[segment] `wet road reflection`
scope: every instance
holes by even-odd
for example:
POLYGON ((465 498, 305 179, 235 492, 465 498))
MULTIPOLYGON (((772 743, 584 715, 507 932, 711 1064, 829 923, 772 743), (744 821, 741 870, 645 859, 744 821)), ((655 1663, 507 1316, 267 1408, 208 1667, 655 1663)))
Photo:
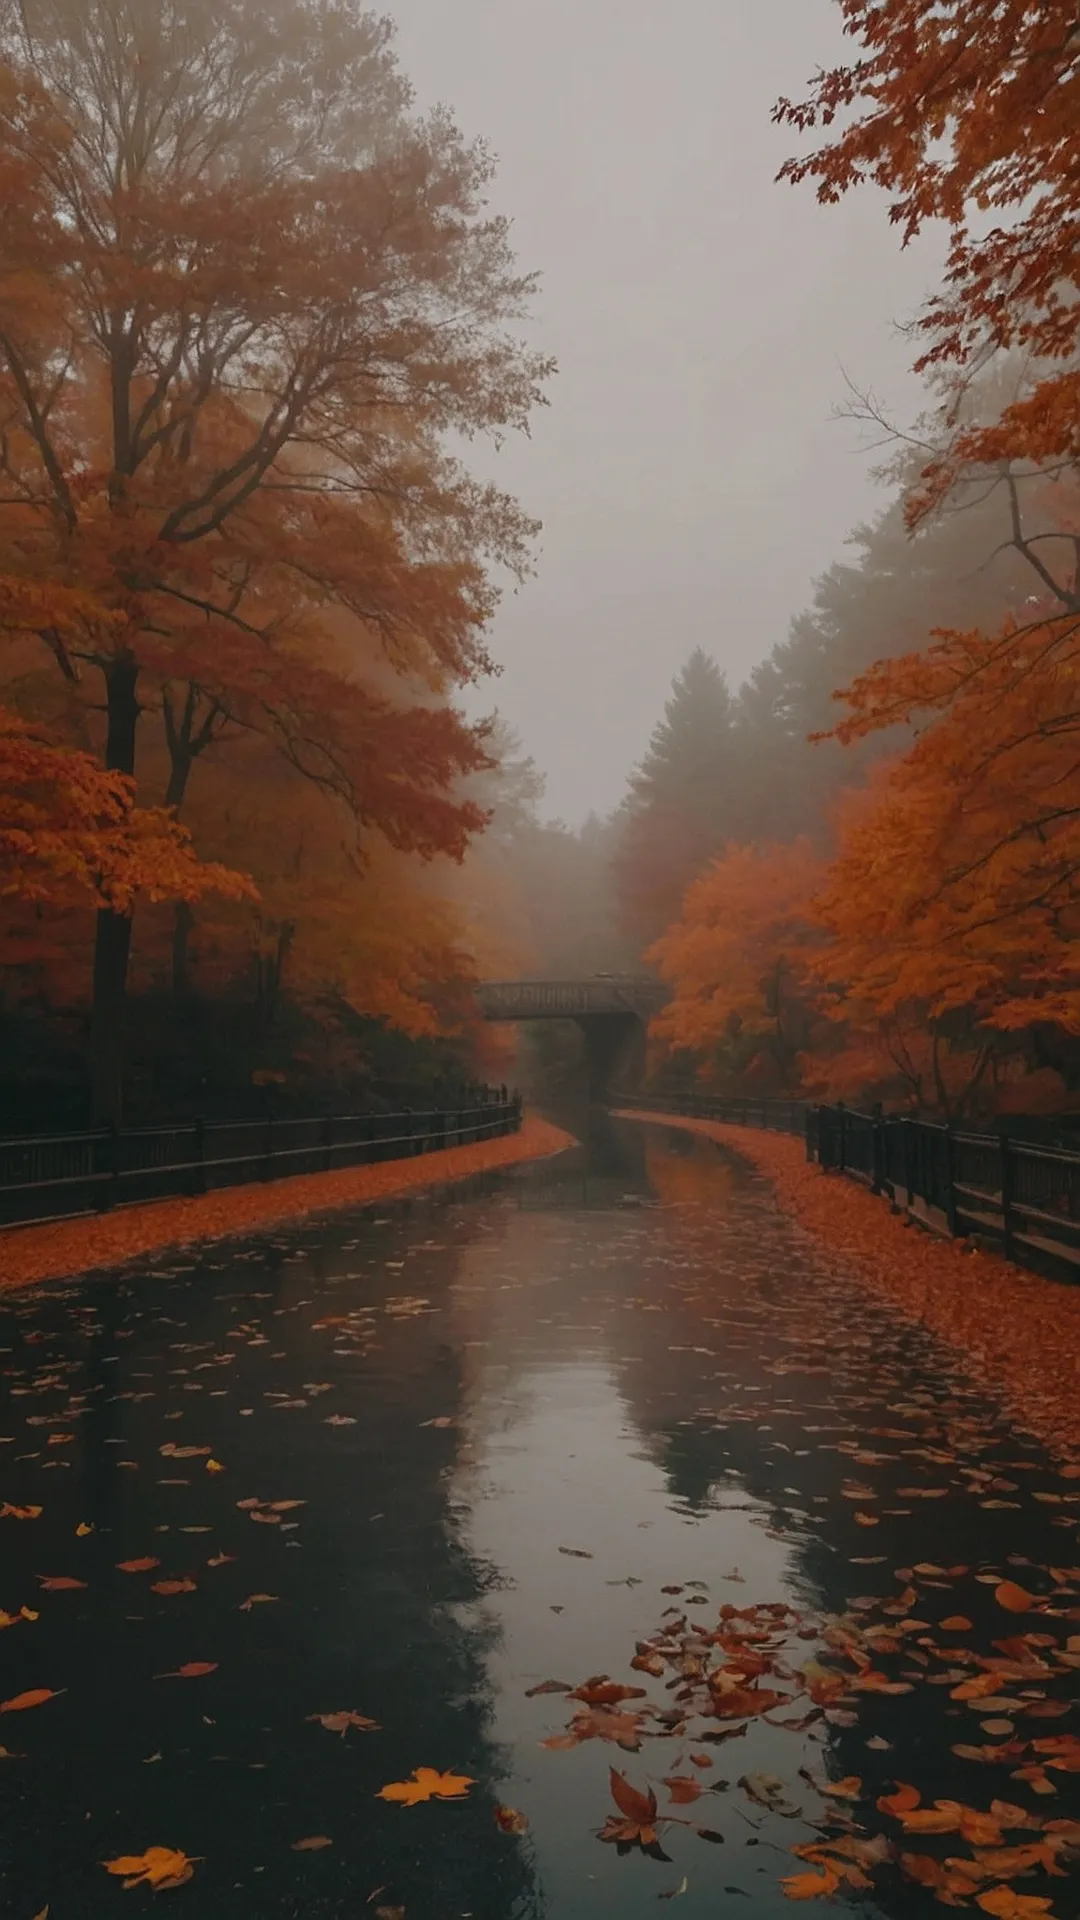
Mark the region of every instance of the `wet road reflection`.
POLYGON ((587 1149, 469 1190, 160 1260, 137 1273, 27 1295, 0 1316, 0 1702, 47 1690, 53 1696, 0 1716, 0 1913, 101 1916, 152 1896, 122 1889, 100 1863, 160 1845, 196 1863, 174 1898, 194 1917, 399 1914, 412 1920, 637 1919, 672 1894, 686 1920, 727 1905, 790 1913, 781 1877, 812 1872, 827 1906, 854 1899, 899 1916, 985 1899, 1002 1920, 1039 1920, 1009 1898, 1052 1898, 1056 1916, 1075 1911, 1073 1706, 1080 1629, 1079 1486, 949 1372, 932 1341, 868 1299, 772 1207, 765 1183, 705 1142, 632 1124, 598 1127, 587 1149), (597 1839, 610 1815, 609 1766, 657 1800, 657 1846, 597 1839), (404 1808, 375 1797, 422 1766, 471 1776, 468 1798, 404 1808), (1013 1810, 982 1829, 933 1807, 939 1798, 985 1813, 994 1798, 1013 1810), (922 1796, 905 1817, 876 1807, 900 1780, 922 1796), (560 1693, 598 1675, 643 1694, 560 1693))

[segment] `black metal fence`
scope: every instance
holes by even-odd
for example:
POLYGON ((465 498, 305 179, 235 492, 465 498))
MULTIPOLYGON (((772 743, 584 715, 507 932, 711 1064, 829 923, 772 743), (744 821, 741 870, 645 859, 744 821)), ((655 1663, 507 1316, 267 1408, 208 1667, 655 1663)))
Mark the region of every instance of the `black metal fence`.
POLYGON ((691 1096, 619 1096, 618 1105, 684 1114, 804 1136, 808 1159, 828 1170, 854 1178, 924 1224, 954 1236, 989 1238, 1019 1264, 1041 1267, 1048 1262, 1080 1273, 1080 1152, 1016 1136, 1004 1127, 990 1134, 917 1118, 790 1100, 745 1100, 691 1096))
POLYGON ((504 1090, 479 1089, 465 1105, 356 1115, 206 1122, 0 1140, 0 1227, 42 1222, 170 1196, 202 1194, 213 1189, 412 1156, 510 1134, 521 1128, 522 1102, 504 1090))

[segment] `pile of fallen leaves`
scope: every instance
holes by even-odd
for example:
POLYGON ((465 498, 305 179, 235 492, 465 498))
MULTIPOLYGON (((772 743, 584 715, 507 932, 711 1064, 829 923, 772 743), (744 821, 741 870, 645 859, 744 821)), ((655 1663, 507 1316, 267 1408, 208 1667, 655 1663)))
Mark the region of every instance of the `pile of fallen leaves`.
MULTIPOLYGON (((814 1615, 785 1602, 721 1606, 714 1624, 691 1620, 686 1605, 670 1607, 658 1630, 638 1644, 630 1665, 638 1674, 665 1685, 666 1704, 650 1700, 648 1688, 597 1675, 572 1689, 550 1680, 530 1693, 563 1693, 578 1704, 567 1729, 542 1743, 556 1751, 599 1738, 635 1754, 645 1741, 674 1741, 689 1752, 662 1774, 670 1808, 680 1808, 730 1792, 730 1782, 713 1777, 713 1749, 742 1739, 755 1721, 803 1735, 815 1724, 856 1728, 869 1708, 926 1684, 947 1688, 956 1712, 974 1712, 983 1730, 1008 1735, 980 1745, 957 1740, 951 1752, 965 1766, 1001 1770, 1024 1805, 989 1787, 984 1808, 946 1797, 925 1806, 918 1788, 902 1781, 880 1794, 855 1775, 828 1781, 800 1765, 797 1803, 787 1782, 772 1774, 744 1773, 736 1788, 767 1813, 818 1831, 789 1849, 807 1868, 783 1879, 790 1899, 828 1896, 845 1887, 867 1891, 878 1869, 896 1871, 953 1907, 973 1902, 1000 1920, 1037 1920, 1050 1912, 1053 1892, 1017 1893, 1012 1882, 1063 1878, 1080 1859, 1080 1821, 1045 1809, 1066 1777, 1080 1773, 1080 1736, 1041 1730, 1072 1710, 1080 1661, 1080 1637, 1068 1630, 1080 1617, 1080 1568, 1047 1568, 1051 1591, 1039 1596, 1011 1579, 995 1578, 994 1598, 1004 1629, 1023 1616, 1025 1631, 1005 1631, 988 1654, 953 1643, 972 1627, 967 1618, 920 1619, 919 1572, 896 1595, 861 1601, 844 1615, 814 1615), (1018 1718, 1035 1724, 1018 1734, 1018 1718)), ((704 1839, 721 1842, 724 1834, 661 1808, 654 1788, 637 1786, 613 1768, 609 1780, 616 1809, 597 1834, 600 1840, 666 1860, 660 1840, 666 1828, 691 1826, 704 1839)), ((936 1575, 965 1576, 970 1569, 926 1567, 926 1586, 943 1585, 936 1575)), ((877 1753, 893 1745, 878 1733, 865 1743, 877 1753)))
POLYGON ((231 1235, 279 1221, 377 1200, 436 1184, 466 1179, 479 1173, 553 1155, 573 1144, 572 1137, 544 1120, 528 1116, 517 1134, 404 1159, 226 1189, 195 1198, 176 1198, 126 1208, 107 1215, 0 1232, 0 1291, 20 1288, 45 1279, 65 1277, 119 1265, 149 1251, 231 1235))
POLYGON ((804 1145, 795 1138, 701 1120, 663 1115, 627 1114, 626 1118, 651 1119, 698 1133, 732 1147, 773 1180, 783 1209, 847 1262, 854 1277, 961 1351, 967 1372, 999 1395, 1016 1421, 1066 1457, 1080 1457, 1080 1290, 1026 1272, 993 1253, 972 1250, 963 1242, 933 1237, 890 1213, 886 1204, 855 1182, 827 1174, 806 1161, 804 1145))

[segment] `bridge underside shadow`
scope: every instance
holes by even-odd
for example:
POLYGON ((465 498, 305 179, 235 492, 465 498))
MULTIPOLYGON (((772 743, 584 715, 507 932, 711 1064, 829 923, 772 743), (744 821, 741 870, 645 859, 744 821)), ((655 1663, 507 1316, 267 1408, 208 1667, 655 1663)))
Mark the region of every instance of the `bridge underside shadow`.
POLYGON ((573 1021, 584 1036, 586 1067, 590 1100, 601 1103, 617 1088, 635 1092, 644 1078, 646 1061, 646 1026, 636 1014, 582 1016, 573 1021))
POLYGON ((484 1018, 490 1021, 529 1022, 540 1020, 557 1020, 574 1024, 583 1035, 590 1100, 601 1104, 615 1089, 635 1090, 645 1076, 647 1020, 667 1001, 667 990, 654 980, 628 975, 598 975, 582 980, 485 982, 477 989, 477 1001, 484 1018))

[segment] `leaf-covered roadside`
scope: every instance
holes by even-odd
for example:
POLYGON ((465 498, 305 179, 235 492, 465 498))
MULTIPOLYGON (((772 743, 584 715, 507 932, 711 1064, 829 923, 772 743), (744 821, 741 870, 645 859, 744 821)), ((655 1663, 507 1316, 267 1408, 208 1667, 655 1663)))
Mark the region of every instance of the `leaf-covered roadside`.
POLYGON ((0 1237, 0 1292, 21 1288, 46 1279, 66 1277, 120 1264, 140 1254, 182 1244, 191 1244, 314 1213, 376 1200, 558 1153, 573 1143, 569 1135, 544 1120, 529 1116, 517 1134, 408 1159, 286 1179, 273 1184, 238 1187, 195 1198, 177 1198, 134 1207, 106 1216, 14 1230, 0 1237))
POLYGON ((803 1144, 796 1139, 690 1118, 653 1114, 653 1118, 731 1146, 772 1180, 783 1209, 850 1264, 852 1276, 961 1351, 967 1371, 1002 1399, 1017 1422, 1065 1457, 1080 1453, 1080 1399, 1077 1394, 1080 1341, 1080 1291, 1016 1268, 997 1255, 969 1249, 962 1242, 933 1238, 890 1214, 885 1204, 854 1183, 826 1175, 806 1162, 803 1144))

